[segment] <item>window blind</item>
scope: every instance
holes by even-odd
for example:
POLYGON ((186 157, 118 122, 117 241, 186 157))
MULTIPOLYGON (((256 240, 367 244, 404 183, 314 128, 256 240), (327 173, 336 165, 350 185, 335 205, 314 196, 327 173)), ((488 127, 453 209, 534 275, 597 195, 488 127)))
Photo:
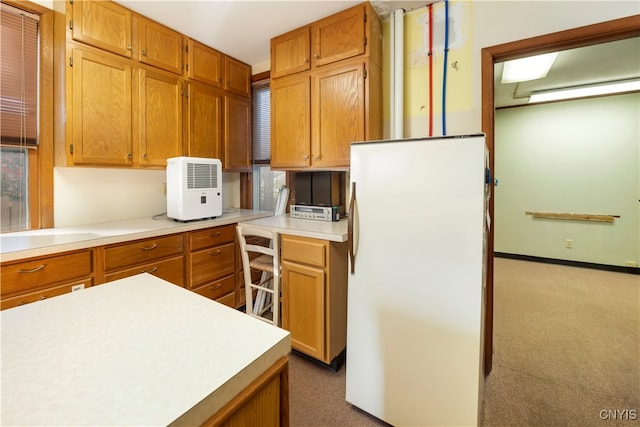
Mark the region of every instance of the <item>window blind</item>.
POLYGON ((253 84, 252 89, 252 146, 252 159, 254 164, 268 164, 270 160, 270 91, 269 80, 263 80, 253 84))
POLYGON ((2 144, 29 146, 37 145, 38 95, 38 17, 2 3, 0 11, 1 32, 0 39, 0 131, 2 144))

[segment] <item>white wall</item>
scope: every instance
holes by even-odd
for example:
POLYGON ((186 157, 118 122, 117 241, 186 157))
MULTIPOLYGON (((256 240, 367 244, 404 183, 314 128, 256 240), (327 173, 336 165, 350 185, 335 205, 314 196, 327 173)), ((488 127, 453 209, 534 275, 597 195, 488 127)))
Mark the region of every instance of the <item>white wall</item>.
MULTIPOLYGON (((490 1, 486 0, 464 1, 452 0, 450 4, 450 43, 447 92, 447 135, 475 133, 481 131, 481 49, 496 45, 629 16, 640 14, 640 2, 636 0, 616 1, 490 1), (457 61, 457 71, 450 66, 457 61)), ((427 8, 422 8, 405 14, 405 137, 420 137, 428 135, 428 77, 428 63, 426 54, 427 8)), ((441 88, 443 61, 444 20, 443 3, 439 2, 434 5, 434 86, 433 94, 435 114, 433 132, 436 136, 442 134, 441 121, 441 88)), ((385 99, 385 121, 388 121, 388 99, 385 99)), ((384 35, 388 36, 388 23, 384 22, 384 35)), ((388 47, 385 43, 385 57, 388 56, 388 47)))
POLYGON ((640 240, 638 197, 640 193, 640 128, 637 121, 640 116, 640 93, 496 110, 495 123, 495 174, 500 184, 494 189, 495 211, 495 251, 510 253, 623 266, 626 262, 640 262, 639 245, 640 240), (604 223, 533 218, 525 211, 533 211, 620 215, 613 223, 604 223), (573 249, 565 248, 565 238, 573 241, 573 249))
MULTIPOLYGON (((150 217, 160 214, 166 213, 166 196, 163 191, 166 180, 166 170, 154 170, 66 167, 55 167, 54 172, 54 223, 56 227, 69 226, 150 217)), ((239 207, 240 203, 239 173, 223 173, 222 180, 223 208, 239 207)))

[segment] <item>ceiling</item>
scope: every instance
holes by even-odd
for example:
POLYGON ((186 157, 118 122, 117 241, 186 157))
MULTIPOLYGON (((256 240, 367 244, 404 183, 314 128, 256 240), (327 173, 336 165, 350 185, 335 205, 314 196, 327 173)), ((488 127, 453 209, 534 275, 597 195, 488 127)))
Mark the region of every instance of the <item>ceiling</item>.
POLYGON ((562 88, 636 78, 640 78, 640 37, 628 39, 561 51, 556 58, 550 70, 545 78, 525 82, 505 84, 501 83, 503 63, 496 64, 494 85, 495 91, 495 107, 502 107, 520 105, 528 103, 529 95, 535 91, 543 91, 562 88))
MULTIPOLYGON (((116 0, 116 2, 205 44, 215 48, 254 67, 268 62, 270 58, 270 39, 284 33, 355 5, 362 3, 362 0, 288 0, 281 1, 267 0, 142 0, 116 0)), ((371 2, 382 18, 387 17, 389 12, 401 8, 409 11, 427 4, 427 0, 415 1, 383 0, 371 2)))
MULTIPOLYGON (((242 61, 252 66, 256 72, 267 70, 270 57, 270 39, 281 34, 362 2, 359 0, 183 0, 115 0, 127 7, 242 61)), ((515 84, 501 84, 502 64, 496 64, 495 105, 501 107, 525 104, 531 92, 592 83, 640 77, 640 40, 635 38, 560 52, 546 78, 515 84)), ((410 11, 428 4, 431 0, 406 1, 394 0, 372 0, 371 3, 384 20, 390 12, 400 8, 410 11)))

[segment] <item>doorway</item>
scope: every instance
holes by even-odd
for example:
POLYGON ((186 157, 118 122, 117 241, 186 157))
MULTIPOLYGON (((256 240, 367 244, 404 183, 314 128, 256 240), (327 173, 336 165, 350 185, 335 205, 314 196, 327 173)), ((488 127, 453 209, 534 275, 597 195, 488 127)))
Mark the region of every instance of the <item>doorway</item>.
MULTIPOLYGON (((640 36, 640 26, 638 26, 638 15, 615 20, 513 42, 482 49, 481 58, 482 85, 481 89, 482 99, 482 129, 485 134, 489 153, 489 162, 491 170, 495 172, 494 165, 495 155, 494 150, 495 124, 494 95, 494 65, 500 62, 545 53, 586 46, 640 36)), ((493 314, 494 310, 493 275, 494 263, 492 255, 488 260, 485 311, 484 362, 485 375, 490 374, 492 367, 493 341, 493 314)), ((492 226, 489 234, 488 249, 489 254, 494 254, 494 227, 492 226)), ((494 199, 491 197, 489 207, 490 216, 494 219, 494 199)))

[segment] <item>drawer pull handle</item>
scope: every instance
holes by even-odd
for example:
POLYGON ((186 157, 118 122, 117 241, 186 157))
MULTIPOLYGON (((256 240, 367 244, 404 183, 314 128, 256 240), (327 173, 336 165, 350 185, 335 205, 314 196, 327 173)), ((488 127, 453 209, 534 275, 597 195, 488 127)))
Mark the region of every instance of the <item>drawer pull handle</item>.
POLYGON ((37 267, 29 270, 21 269, 17 272, 19 273, 34 273, 39 271, 45 268, 46 264, 42 264, 37 267))
POLYGON ((221 233, 220 231, 216 231, 218 232, 211 233, 210 236, 211 237, 213 238, 218 237, 222 234, 221 233))
POLYGON ((157 271, 159 267, 155 266, 153 268, 148 271, 142 270, 143 273, 147 273, 151 274, 157 271))
POLYGON ((154 243, 152 246, 146 246, 148 247, 143 246, 142 245, 141 250, 146 251, 152 250, 156 248, 158 245, 154 243))
POLYGON ((212 290, 216 290, 221 288, 222 284, 223 283, 218 283, 214 285, 212 285, 210 289, 212 290))
POLYGON ((44 296, 41 296, 40 300, 44 300, 48 297, 46 295, 42 295, 44 296))
POLYGON ((210 253, 211 256, 217 256, 221 254, 222 252, 219 248, 217 251, 213 252, 210 253))

